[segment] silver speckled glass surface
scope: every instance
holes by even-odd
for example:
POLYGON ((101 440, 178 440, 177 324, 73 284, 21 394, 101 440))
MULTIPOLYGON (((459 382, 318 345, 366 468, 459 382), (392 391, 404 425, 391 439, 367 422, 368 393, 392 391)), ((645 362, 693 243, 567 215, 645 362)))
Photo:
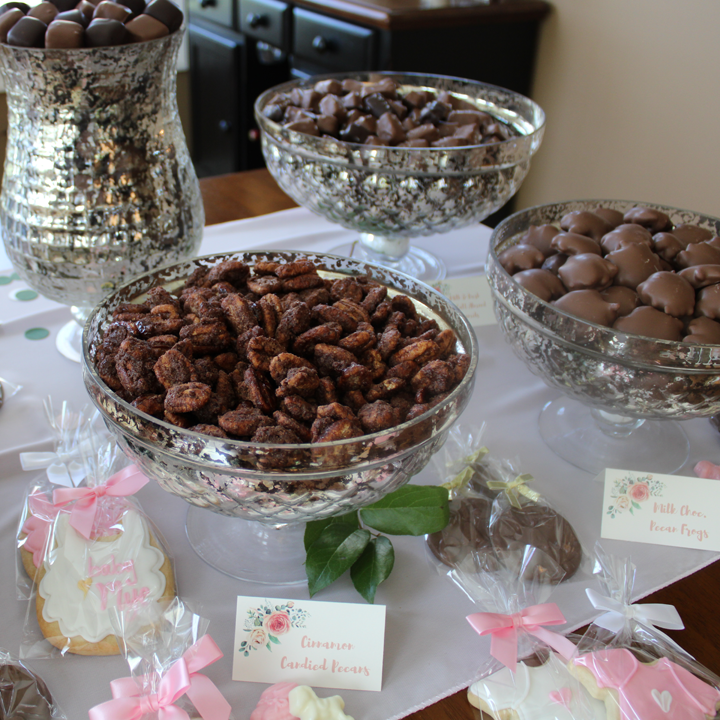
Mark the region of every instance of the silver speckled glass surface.
POLYGON ((170 492, 192 504, 227 515, 273 524, 290 523, 332 516, 374 502, 418 473, 445 441, 447 433, 466 406, 472 394, 478 357, 477 339, 467 319, 450 301, 428 286, 401 273, 342 257, 298 252, 248 252, 204 257, 154 271, 130 281, 93 310, 85 326, 83 341, 83 377, 90 396, 123 448, 144 473, 170 492), (448 396, 425 414, 388 430, 345 441, 290 445, 266 444, 220 439, 185 430, 140 412, 109 389, 96 372, 92 358, 116 304, 140 300, 149 289, 160 284, 170 290, 180 288, 196 267, 208 268, 226 260, 240 260, 251 265, 260 260, 287 262, 306 257, 324 268, 320 274, 330 278, 366 274, 373 280, 414 299, 420 313, 455 331, 459 347, 470 356, 470 364, 464 379, 448 396))
POLYGON ((176 61, 183 30, 161 39, 116 47, 77 49, 29 49, 0 44, 0 69, 6 86, 9 115, 8 141, 0 202, 0 229, 9 259, 23 279, 40 293, 61 303, 86 307, 95 305, 103 296, 133 276, 164 264, 193 256, 200 244, 204 222, 203 202, 176 108, 176 61))
POLYGON ((518 134, 505 142, 455 148, 414 148, 369 146, 312 136, 287 129, 265 117, 261 111, 276 93, 308 87, 325 78, 371 80, 380 77, 370 72, 338 75, 325 75, 283 84, 265 92, 256 101, 255 116, 262 133, 261 142, 267 166, 283 190, 302 206, 344 227, 388 238, 408 238, 446 232, 481 221, 504 204, 514 195, 528 172, 531 158, 540 146, 544 130, 545 115, 536 103, 514 92, 483 83, 442 76, 411 74, 382 73, 400 84, 402 92, 429 89, 449 91, 510 124, 518 134))
POLYGON ((720 234, 720 219, 694 212, 651 203, 619 200, 579 200, 533 207, 510 216, 497 227, 492 235, 487 263, 487 275, 493 293, 494 309, 501 328, 514 351, 532 372, 563 393, 590 406, 613 413, 636 418, 680 420, 715 414, 720 410, 720 346, 666 341, 625 333, 578 319, 541 300, 514 281, 498 261, 498 254, 517 241, 518 237, 532 225, 557 224, 564 215, 575 210, 593 210, 600 206, 625 212, 636 205, 657 209, 669 215, 675 225, 682 223, 696 224, 720 234))

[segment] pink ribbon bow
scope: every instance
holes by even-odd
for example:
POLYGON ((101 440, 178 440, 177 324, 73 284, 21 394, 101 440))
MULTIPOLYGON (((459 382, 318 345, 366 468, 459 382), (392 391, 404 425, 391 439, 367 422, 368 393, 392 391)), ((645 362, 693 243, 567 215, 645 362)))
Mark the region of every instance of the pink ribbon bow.
POLYGON ((89 709, 89 720, 138 720, 148 713, 157 713, 158 720, 190 720, 188 713, 174 704, 181 696, 186 695, 204 720, 228 720, 231 710, 230 705, 212 681, 198 671, 222 658, 223 654, 209 635, 205 635, 189 649, 169 669, 162 678, 157 693, 141 696, 137 682, 131 677, 121 678, 111 682, 113 699, 89 709))
POLYGON ((106 483, 91 487, 69 488, 59 488, 54 490, 53 499, 55 506, 61 508, 68 504, 73 503, 69 521, 72 527, 87 539, 90 539, 92 530, 96 515, 98 498, 105 496, 117 497, 133 495, 149 482, 148 478, 140 472, 135 465, 130 465, 109 478, 106 483))
POLYGON ((480 636, 491 634, 491 655, 514 672, 517 665, 518 630, 521 629, 533 635, 557 651, 560 655, 569 660, 575 650, 575 645, 568 639, 541 626, 564 624, 566 621, 559 608, 555 603, 546 603, 528 607, 517 613, 511 615, 483 612, 469 615, 466 619, 480 636))
POLYGON ((21 529, 26 535, 23 545, 24 549, 32 553, 34 566, 39 568, 44 558, 48 542, 49 535, 53 520, 60 511, 54 504, 49 501, 43 493, 33 493, 28 498, 28 507, 30 512, 21 529))

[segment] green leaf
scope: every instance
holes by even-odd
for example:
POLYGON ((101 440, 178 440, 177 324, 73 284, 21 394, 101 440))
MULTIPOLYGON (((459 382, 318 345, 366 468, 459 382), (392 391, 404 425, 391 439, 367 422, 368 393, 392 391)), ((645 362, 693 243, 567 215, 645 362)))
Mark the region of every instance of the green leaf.
POLYGON ((348 570, 360 556, 370 540, 370 531, 354 528, 351 524, 333 523, 324 529, 320 536, 310 547, 307 552, 306 569, 309 591, 311 597, 333 582, 348 570))
POLYGON ((343 515, 323 519, 306 523, 304 538, 304 543, 306 552, 320 536, 325 528, 335 523, 351 525, 354 529, 359 527, 359 519, 356 511, 343 515))
POLYGON ((359 511, 363 523, 379 531, 393 535, 422 535, 440 531, 447 525, 449 518, 448 493, 445 488, 434 486, 424 486, 406 485, 387 495, 377 502, 364 508, 359 511))
POLYGON ((268 635, 268 639, 272 642, 276 644, 280 644, 280 642, 276 637, 269 634, 268 635))
POLYGON ((271 646, 269 642, 266 644, 266 648, 270 651, 271 651, 271 646))
POLYGON ((640 505, 636 502, 635 501, 631 501, 634 508, 635 507, 636 509, 640 509, 640 505))
POLYGON ((391 541, 383 536, 378 536, 370 541, 360 557, 353 565, 351 569, 351 576, 353 584, 356 589, 368 603, 373 603, 378 585, 384 581, 391 573, 394 563, 394 551, 391 541))

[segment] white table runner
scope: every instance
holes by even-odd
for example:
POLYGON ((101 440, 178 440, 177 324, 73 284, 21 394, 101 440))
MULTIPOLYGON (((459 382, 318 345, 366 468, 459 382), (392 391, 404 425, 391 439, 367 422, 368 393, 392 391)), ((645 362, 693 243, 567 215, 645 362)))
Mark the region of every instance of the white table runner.
MULTIPOLYGON (((379 588, 375 602, 387 605, 384 683, 382 693, 342 692, 348 713, 358 720, 395 720, 469 685, 476 667, 488 652, 488 640, 477 637, 464 618, 477 609, 449 579, 437 573, 429 559, 422 538, 393 538, 397 559, 391 578, 379 588)), ((0 411, 0 563, 6 578, 0 585, 0 646, 17 653, 27 607, 14 599, 14 539, 21 497, 33 474, 21 472, 17 452, 32 448, 49 449, 50 434, 43 416, 42 400, 50 394, 55 402, 67 399, 78 407, 88 401, 79 366, 60 356, 53 345, 56 332, 71 317, 68 309, 40 297, 29 302, 13 299, 25 285, 18 280, 1 280, 12 276, 7 261, 0 261, 0 306, 0 377, 24 386, 0 411), (40 326, 51 332, 45 340, 28 341, 25 331, 40 326)), ((537 415, 544 404, 558 395, 530 373, 514 355, 496 327, 477 328, 480 353, 474 397, 461 419, 463 424, 488 424, 484 441, 496 457, 519 456, 523 470, 537 478, 534 486, 571 521, 586 549, 600 536, 601 488, 591 477, 557 458, 542 442, 537 427, 537 415)), ((204 564, 190 548, 183 529, 188 505, 151 484, 138 494, 146 512, 154 519, 173 549, 180 594, 211 620, 210 631, 226 656, 207 671, 232 704, 235 720, 247 720, 265 686, 231 681, 235 595, 307 598, 306 587, 281 588, 244 583, 225 576, 204 564)), ((261 217, 207 228, 201 252, 205 254, 242 249, 301 249, 324 252, 354 236, 299 208, 261 217)), ((71 720, 85 718, 88 708, 110 698, 108 682, 129 672, 122 658, 69 658, 29 663, 46 681, 71 720)), ((636 596, 645 595, 709 564, 719 556, 712 553, 606 541, 607 550, 632 557, 639 568, 636 596)), ((422 239, 416 243, 443 256, 451 277, 481 272, 491 231, 481 225, 441 236, 422 239)), ((583 590, 592 582, 586 566, 573 580, 561 585, 553 596, 574 628, 594 617, 583 590)), ((720 462, 720 438, 705 419, 684 423, 691 443, 690 460, 681 474, 692 475, 692 465, 702 458, 720 462)), ((321 601, 357 602, 361 600, 345 577, 315 598, 321 601)), ((418 483, 438 482, 430 465, 412 481, 418 483)))

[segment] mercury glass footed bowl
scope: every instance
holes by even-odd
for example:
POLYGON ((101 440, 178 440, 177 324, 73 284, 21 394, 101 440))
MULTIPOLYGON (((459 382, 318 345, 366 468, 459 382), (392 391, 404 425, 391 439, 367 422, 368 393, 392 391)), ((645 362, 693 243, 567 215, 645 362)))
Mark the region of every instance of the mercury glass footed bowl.
POLYGON ((341 250, 357 257, 395 269, 428 282, 445 277, 445 265, 433 255, 410 245, 411 238, 447 232, 479 222, 506 203, 517 192, 529 169, 531 159, 541 144, 546 116, 534 101, 509 90, 483 83, 444 76, 403 73, 348 73, 339 75, 326 75, 288 82, 268 90, 257 99, 255 109, 266 165, 282 189, 299 204, 337 224, 359 232, 359 243, 341 250), (413 90, 447 91, 511 125, 518 135, 500 143, 448 148, 414 148, 369 146, 291 131, 263 116, 263 110, 275 94, 313 86, 318 81, 330 78, 368 81, 388 77, 399 83, 402 95, 413 90))
MULTIPOLYGON (((7 93, 9 120, 7 151, 0 197, 0 229, 7 253, 18 274, 41 295, 73 307, 73 314, 83 324, 89 310, 109 292, 137 274, 195 255, 202 238, 204 214, 197 178, 188 151, 177 108, 176 95, 176 62, 183 29, 164 38, 115 47, 68 49, 19 48, 0 43, 0 69, 7 93)), ((79 362, 81 325, 73 322, 59 335, 59 344, 77 328, 76 358, 79 362)), ((64 354, 73 354, 70 345, 62 343, 64 354)))
POLYGON ((539 299, 514 281, 498 261, 498 254, 514 243, 532 225, 557 224, 568 212, 606 207, 623 212, 640 205, 667 213, 675 226, 681 223, 696 224, 720 235, 720 219, 695 212, 649 203, 618 200, 578 200, 529 208, 507 218, 493 231, 487 263, 487 275, 492 290, 494 309, 499 325, 517 356, 550 387, 560 390, 564 396, 547 404, 540 414, 539 427, 544 440, 556 453, 578 467, 596 473, 607 467, 671 474, 687 462, 689 444, 678 420, 715 415, 720 409, 720 346, 667 341, 626 333, 578 319, 539 299))
POLYGON ((305 521, 341 514, 373 502, 402 485, 422 469, 444 442, 449 430, 471 398, 477 361, 477 341, 469 322, 451 302, 425 284, 393 271, 342 257, 295 252, 269 253, 250 252, 209 256, 163 268, 134 279, 101 302, 86 322, 83 346, 83 372, 86 388, 109 428, 131 459, 164 489, 193 505, 188 517, 188 533, 195 550, 213 566, 236 577, 263 582, 295 582, 304 580, 302 537, 287 541, 272 528, 286 525, 301 531, 305 521), (334 278, 367 274, 372 280, 411 297, 422 314, 437 321, 441 327, 454 329, 459 348, 470 356, 471 364, 462 382, 441 402, 425 414, 388 430, 340 442, 289 445, 265 444, 210 437, 179 428, 141 412, 114 393, 97 374, 92 358, 114 307, 121 302, 138 301, 149 288, 161 285, 172 291, 182 286, 186 278, 198 267, 207 268, 229 259, 253 264, 258 260, 289 262, 302 257, 323 265, 322 276, 334 278), (278 543, 288 546, 278 551, 278 543))

